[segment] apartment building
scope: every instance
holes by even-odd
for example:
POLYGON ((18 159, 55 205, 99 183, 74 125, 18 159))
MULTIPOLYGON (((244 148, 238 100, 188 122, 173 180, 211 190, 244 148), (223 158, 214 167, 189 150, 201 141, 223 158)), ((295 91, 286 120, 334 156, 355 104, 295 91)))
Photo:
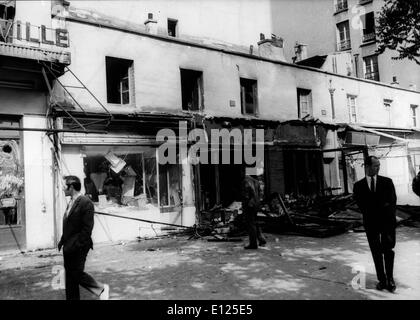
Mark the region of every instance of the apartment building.
POLYGON ((323 67, 327 70, 366 79, 378 81, 409 89, 418 90, 420 83, 420 66, 413 61, 403 60, 394 60, 390 57, 396 56, 395 52, 387 50, 382 54, 378 55, 376 51, 377 47, 375 32, 376 20, 384 4, 384 0, 359 0, 297 1, 285 0, 279 1, 273 0, 272 9, 273 32, 284 36, 289 46, 285 55, 290 62, 296 54, 293 48, 296 42, 307 46, 304 59, 314 56, 331 56, 323 67))

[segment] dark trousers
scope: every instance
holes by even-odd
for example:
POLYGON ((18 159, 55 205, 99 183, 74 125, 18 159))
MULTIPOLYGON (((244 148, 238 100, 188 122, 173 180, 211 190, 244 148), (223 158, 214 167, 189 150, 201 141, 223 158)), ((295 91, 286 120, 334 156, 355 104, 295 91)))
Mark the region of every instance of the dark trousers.
POLYGON ((396 233, 394 228, 389 230, 383 231, 373 231, 371 230, 366 232, 367 237, 370 248, 374 262, 376 271, 377 277, 380 282, 384 282, 388 279, 393 279, 394 259, 395 254, 393 250, 395 246, 396 240, 396 233))
POLYGON ((99 283, 92 277, 88 274, 84 272, 85 263, 89 248, 85 248, 69 253, 63 252, 64 261, 65 275, 66 297, 67 300, 80 300, 80 296, 79 285, 80 285, 92 293, 98 296, 101 294, 104 288, 103 284, 99 283))
POLYGON ((261 242, 265 242, 265 239, 262 233, 260 228, 257 223, 257 210, 250 208, 245 208, 244 211, 246 221, 248 236, 249 234, 249 245, 252 246, 258 246, 257 239, 261 242))

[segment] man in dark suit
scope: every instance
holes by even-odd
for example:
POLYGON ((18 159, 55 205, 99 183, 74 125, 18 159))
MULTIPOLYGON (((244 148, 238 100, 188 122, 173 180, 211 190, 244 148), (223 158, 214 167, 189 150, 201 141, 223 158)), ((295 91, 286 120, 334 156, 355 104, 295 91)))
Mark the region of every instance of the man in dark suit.
POLYGON ((98 283, 88 274, 84 272, 85 261, 89 250, 93 248, 93 243, 91 237, 92 230, 94 225, 94 207, 92 202, 88 197, 81 194, 81 183, 79 178, 75 176, 67 176, 65 179, 65 195, 71 197, 63 218, 63 233, 58 245, 59 252, 63 247, 63 251, 65 274, 66 300, 80 300, 79 284, 103 300, 109 299, 109 285, 98 283))
POLYGON ((395 214, 396 206, 396 195, 394 185, 391 179, 383 176, 378 175, 380 167, 380 163, 377 157, 373 156, 369 156, 365 161, 365 165, 366 177, 355 183, 353 191, 355 199, 363 215, 363 221, 368 241, 374 262, 377 276, 379 282, 376 287, 379 291, 386 288, 391 292, 395 292, 396 286, 393 278, 394 256, 395 254, 393 250, 396 242, 396 218, 395 214))
POLYGON ((267 243, 262 233, 260 228, 257 223, 257 214, 260 207, 260 190, 259 181, 249 175, 246 175, 243 182, 242 191, 242 208, 246 223, 249 237, 249 245, 244 248, 247 249, 258 249, 258 241, 261 247, 267 243))

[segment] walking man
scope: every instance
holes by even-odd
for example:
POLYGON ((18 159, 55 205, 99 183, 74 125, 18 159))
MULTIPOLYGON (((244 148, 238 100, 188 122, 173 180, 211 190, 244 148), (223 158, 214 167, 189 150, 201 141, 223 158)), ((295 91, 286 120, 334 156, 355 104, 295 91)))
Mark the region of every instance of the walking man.
POLYGON ((63 248, 65 275, 66 300, 80 300, 79 284, 80 285, 103 300, 108 300, 109 296, 109 285, 99 283, 88 274, 84 272, 85 263, 88 252, 93 246, 91 235, 94 224, 94 207, 92 202, 88 197, 81 194, 81 183, 79 178, 75 176, 67 176, 65 179, 65 195, 71 197, 63 218, 63 233, 58 245, 59 252, 63 248))
POLYGON ((262 233, 260 228, 257 224, 257 214, 260 207, 260 190, 259 181, 249 175, 245 175, 243 183, 242 198, 242 208, 244 216, 246 221, 247 229, 249 237, 249 245, 244 248, 247 249, 258 249, 258 245, 257 240, 258 238, 259 245, 262 246, 266 244, 266 241, 262 233))
POLYGON ((391 179, 383 176, 378 175, 380 167, 380 163, 377 157, 373 156, 368 156, 365 161, 365 167, 366 177, 355 183, 354 188, 354 197, 363 215, 363 221, 366 234, 374 262, 377 276, 379 282, 376 287, 379 290, 387 289, 391 292, 395 292, 396 286, 393 278, 394 258, 395 254, 393 250, 396 242, 396 219, 395 215, 396 207, 396 195, 394 185, 391 179))

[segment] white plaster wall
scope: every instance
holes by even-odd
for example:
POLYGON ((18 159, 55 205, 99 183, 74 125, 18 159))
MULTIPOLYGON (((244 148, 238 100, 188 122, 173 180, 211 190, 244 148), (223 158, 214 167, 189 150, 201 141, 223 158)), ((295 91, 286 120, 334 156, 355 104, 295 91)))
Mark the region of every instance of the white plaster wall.
POLYGON ((214 41, 226 42, 245 46, 256 45, 259 40, 259 33, 264 33, 269 38, 272 32, 271 13, 271 4, 269 0, 261 0, 257 1, 245 0, 139 0, 135 1, 74 1, 70 3, 73 8, 92 10, 98 13, 111 16, 144 26, 149 13, 153 13, 153 17, 157 22, 159 33, 166 33, 167 27, 167 18, 178 19, 178 30, 180 38, 197 37, 214 41))
MULTIPOLYGON (((392 126, 405 127, 410 124, 410 104, 420 105, 420 94, 379 85, 375 83, 297 68, 292 65, 283 65, 226 54, 216 51, 167 42, 136 35, 74 23, 69 23, 69 29, 72 37, 72 69, 101 101, 106 102, 106 89, 105 56, 132 59, 134 63, 136 103, 136 107, 108 106, 113 111, 124 112, 143 111, 153 109, 181 111, 180 67, 203 71, 204 85, 204 109, 207 114, 241 117, 239 77, 258 79, 258 101, 260 117, 281 120, 297 118, 296 86, 312 90, 314 116, 324 120, 331 120, 331 109, 329 89, 331 79, 331 86, 336 89, 334 94, 337 122, 348 122, 347 94, 357 95, 358 123, 388 126, 388 114, 383 105, 383 99, 392 99, 392 126), (235 101, 235 107, 229 107, 229 100, 235 101), (327 114, 323 116, 321 110, 326 110, 327 114)), ((78 99, 91 107, 101 110, 98 105, 85 95, 80 95, 78 99)), ((67 79, 64 83, 72 83, 67 79)))
MULTIPOLYGON (((54 246, 54 221, 53 192, 52 161, 51 145, 48 138, 44 132, 23 131, 23 136, 25 183, 25 205, 27 250, 50 247, 54 246)), ((46 119, 42 116, 38 116, 24 115, 22 123, 23 127, 30 128, 46 128, 46 119)))

